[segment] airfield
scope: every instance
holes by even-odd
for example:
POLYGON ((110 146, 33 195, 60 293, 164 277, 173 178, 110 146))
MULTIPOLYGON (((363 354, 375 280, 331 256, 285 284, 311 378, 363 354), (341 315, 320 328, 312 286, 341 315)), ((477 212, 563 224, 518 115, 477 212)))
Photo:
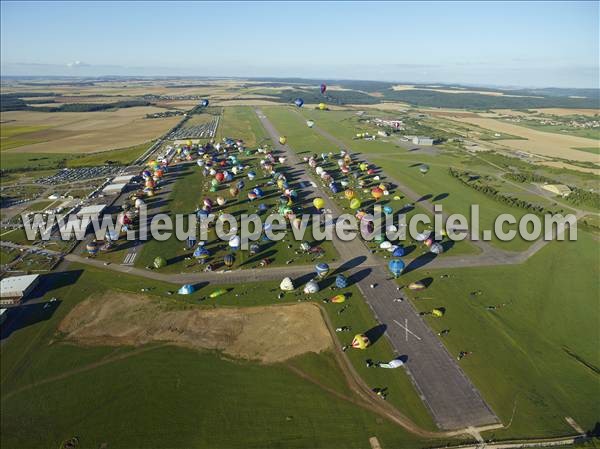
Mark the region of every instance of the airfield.
MULTIPOLYGON (((363 105, 335 104, 323 111, 312 101, 299 108, 278 98, 299 85, 270 86, 256 81, 227 80, 150 82, 145 80, 85 86, 67 86, 26 88, 42 94, 50 89, 66 98, 120 95, 134 100, 139 92, 155 95, 161 110, 191 111, 203 97, 211 102, 186 121, 182 115, 150 120, 141 117, 157 105, 93 112, 2 111, 2 135, 18 142, 17 126, 32 127, 31 140, 47 126, 57 139, 3 148, 2 155, 19 152, 12 171, 3 175, 3 188, 15 195, 36 195, 35 178, 52 174, 58 169, 47 165, 39 172, 23 171, 31 180, 20 180, 19 169, 28 171, 39 153, 67 154, 66 163, 100 164, 118 154, 122 169, 138 175, 169 146, 187 146, 177 133, 186 127, 199 133, 218 116, 215 132, 194 142, 195 147, 228 139, 243 143, 229 149, 247 169, 220 186, 203 170, 194 151, 174 157, 152 195, 143 198, 151 213, 194 213, 206 198, 226 200, 214 209, 236 214, 256 211, 261 203, 276 211, 281 188, 269 183, 258 147, 273 153, 273 164, 299 196, 294 203, 310 211, 317 197, 336 215, 352 211, 343 190, 333 193, 304 159, 316 152, 319 165, 338 181, 349 180, 337 167, 341 149, 353 157, 350 165, 367 184, 351 187, 366 209, 377 202, 399 212, 432 214, 434 204, 442 204, 445 214, 467 213, 471 203, 481 205, 481 228, 489 228, 497 214, 510 213, 519 218, 532 208, 575 214, 581 224, 577 241, 443 241, 444 252, 433 255, 421 241, 405 242, 404 272, 395 280, 386 269, 392 256, 376 242, 308 241, 313 252, 304 252, 289 235, 281 242, 262 242, 254 254, 208 239, 210 271, 182 241, 116 242, 110 249, 88 252, 91 236, 67 250, 38 242, 32 246, 2 229, 3 272, 10 270, 15 249, 48 252, 61 260, 35 293, 2 324, 2 447, 56 447, 77 435, 80 447, 341 447, 424 448, 488 442, 574 443, 596 427, 600 411, 594 393, 598 390, 597 307, 598 235, 598 205, 585 196, 566 198, 550 195, 540 182, 517 182, 513 175, 533 174, 587 190, 596 184, 597 155, 572 149, 582 143, 576 138, 517 126, 497 129, 496 119, 460 116, 428 114, 432 109, 407 105, 391 110, 388 103, 363 105), (377 135, 376 118, 402 118, 411 134, 438 133, 445 141, 432 146, 416 145, 395 133, 371 139, 357 138, 357 134, 377 135), (512 202, 485 193, 453 177, 449 167, 476 175, 512 202), (316 293, 302 292, 321 262, 330 266, 316 293), (520 150, 551 163, 563 163, 584 171, 552 168, 512 153, 520 150), (445 120, 476 125, 478 136, 464 137, 445 120), (405 364, 396 370, 367 367, 364 361, 386 362, 400 357, 405 364), (348 348, 355 334, 367 335, 371 343, 365 350, 348 348), (389 188, 389 194, 374 202, 370 190, 381 182, 389 188), (468 152, 464 138, 488 146, 485 151, 468 152), (290 276, 296 289, 282 293, 280 281, 290 276), (408 290, 409 282, 425 282, 423 291, 408 290), (176 294, 183 284, 194 286, 190 295, 176 294), (345 303, 323 302, 342 292, 345 303), (229 188, 242 179, 246 183, 233 195, 229 188), (339 274, 347 280, 346 287, 335 287, 339 274), (373 169, 373 174, 360 173, 361 162, 373 169), (222 264, 228 254, 235 255, 230 267, 222 264), (446 312, 439 318, 429 312, 441 307, 446 312), (385 387, 386 401, 373 391, 385 387), (259 198, 247 196, 260 187, 259 198), (166 264, 154 268, 157 256, 166 264), (470 355, 457 361, 462 350, 470 355)), ((131 199, 132 189, 111 198, 108 212, 116 215, 131 199)), ((41 196, 13 207, 45 209, 52 206, 41 196)), ((353 89, 332 85, 326 101, 353 89)), ((597 141, 585 138, 584 146, 597 146, 597 141)), ((91 193, 95 179, 84 181, 91 193)), ((12 85, 6 93, 24 88, 12 85)))

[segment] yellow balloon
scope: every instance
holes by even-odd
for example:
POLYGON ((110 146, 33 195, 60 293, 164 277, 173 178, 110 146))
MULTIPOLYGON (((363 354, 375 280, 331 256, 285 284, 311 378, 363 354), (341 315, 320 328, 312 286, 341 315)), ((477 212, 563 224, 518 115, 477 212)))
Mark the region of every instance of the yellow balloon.
POLYGON ((321 209, 325 206, 325 202, 323 198, 318 197, 313 200, 313 204, 315 208, 320 210, 321 209))
POLYGON ((355 193, 352 189, 349 189, 345 190, 344 194, 346 198, 346 199, 350 200, 354 198, 355 194, 355 193))
POLYGON ((287 137, 285 136, 281 136, 279 139, 279 141, 281 145, 285 145, 287 141, 287 137))
POLYGON ((318 106, 319 109, 321 110, 325 110, 327 109, 327 105, 324 103, 320 103, 318 106))
POLYGON ((364 350, 365 349, 370 345, 370 341, 369 339, 366 335, 362 334, 356 334, 352 342, 352 347, 358 349, 364 350))
POLYGON ((350 208, 354 210, 359 209, 361 206, 361 202, 359 199, 355 198, 353 198, 350 202, 350 208))

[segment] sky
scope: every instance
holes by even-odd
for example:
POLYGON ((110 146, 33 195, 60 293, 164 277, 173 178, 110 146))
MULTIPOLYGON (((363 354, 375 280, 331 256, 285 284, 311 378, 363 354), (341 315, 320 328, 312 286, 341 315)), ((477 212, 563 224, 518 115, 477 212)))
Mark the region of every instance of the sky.
POLYGON ((599 2, 255 2, 187 2, 175 3, 145 2, 22 2, 1 1, 0 70, 2 75, 59 76, 98 76, 103 75, 281 77, 328 79, 362 79, 407 82, 431 82, 498 86, 599 88, 599 2))

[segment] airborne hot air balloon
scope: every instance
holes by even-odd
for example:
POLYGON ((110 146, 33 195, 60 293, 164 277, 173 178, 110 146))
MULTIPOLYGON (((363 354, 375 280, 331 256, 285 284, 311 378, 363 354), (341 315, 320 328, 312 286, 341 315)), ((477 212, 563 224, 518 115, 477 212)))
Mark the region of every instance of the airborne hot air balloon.
POLYGON ((327 87, 325 83, 322 83, 320 86, 320 90, 321 94, 323 94, 324 95, 326 91, 327 87))
POLYGON ((167 262, 165 258, 160 256, 159 256, 154 259, 153 264, 156 269, 159 269, 167 265, 167 262))
POLYGON ((279 142, 281 145, 285 145, 287 141, 287 137, 285 136, 280 136, 279 138, 279 142))
POLYGON ((321 110, 325 110, 327 109, 327 105, 324 103, 319 103, 318 107, 320 111, 321 110))
POLYGON ((209 100, 205 99, 204 98, 201 102, 201 104, 203 107, 207 107, 209 104, 209 100))
POLYGON ((294 104, 298 107, 302 107, 304 103, 304 100, 301 98, 297 98, 294 100, 294 104))
POLYGON ((394 276, 396 278, 401 274, 405 267, 404 263, 401 259, 397 258, 399 259, 394 259, 390 260, 388 264, 388 268, 390 271, 394 276))
POLYGON ((366 335, 362 334, 356 334, 354 338, 351 345, 354 348, 363 350, 367 348, 370 344, 370 340, 369 339, 366 335))

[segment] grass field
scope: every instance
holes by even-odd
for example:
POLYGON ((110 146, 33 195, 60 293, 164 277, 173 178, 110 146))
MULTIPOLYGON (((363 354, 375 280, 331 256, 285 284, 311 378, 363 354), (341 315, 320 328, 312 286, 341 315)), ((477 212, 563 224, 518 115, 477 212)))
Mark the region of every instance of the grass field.
POLYGON ((44 130, 46 126, 16 126, 4 123, 0 124, 0 151, 6 150, 26 145, 42 142, 44 140, 28 137, 32 134, 44 130))
MULTIPOLYGON (((511 213, 519 220, 527 211, 502 204, 462 184, 448 173, 448 166, 461 166, 463 160, 459 155, 451 153, 435 155, 413 153, 382 140, 373 142, 351 141, 353 133, 345 127, 345 121, 339 117, 349 116, 348 112, 326 112, 303 110, 302 113, 307 117, 314 118, 317 125, 343 141, 354 151, 364 152, 366 158, 383 169, 384 173, 395 179, 399 180, 413 190, 430 198, 443 198, 434 202, 441 204, 446 213, 460 213, 470 217, 470 204, 478 204, 480 208, 480 230, 492 229, 495 218, 502 213, 511 213), (423 163, 429 164, 430 169, 427 175, 422 175, 417 168, 423 163)), ((307 129, 293 111, 286 108, 263 108, 280 132, 284 129, 288 136, 288 144, 293 147, 298 144, 302 148, 338 151, 327 141, 312 130, 307 137, 303 137, 307 129)), ((494 239, 490 242, 504 249, 518 251, 526 249, 531 243, 520 239, 504 242, 494 239)), ((470 252, 474 251, 467 242, 456 243, 450 254, 457 254, 461 251, 470 252)))
POLYGON ((574 148, 577 150, 587 152, 593 154, 600 155, 600 145, 596 147, 577 148, 574 148))
POLYGON ((595 237, 580 230, 578 242, 553 242, 522 265, 462 269, 430 270, 411 273, 402 279, 403 283, 430 275, 434 282, 428 290, 415 296, 422 298, 413 300, 418 310, 430 310, 434 307, 446 307, 444 318, 428 320, 434 330, 450 329, 450 334, 442 340, 453 355, 461 351, 473 352, 459 363, 505 425, 512 422, 507 429, 487 434, 485 438, 561 435, 573 432, 563 417, 570 416, 586 430, 593 428, 600 413, 597 400, 600 360, 597 347, 600 336, 597 324, 599 287, 594 273, 600 268, 595 237), (495 310, 487 310, 487 306, 501 306, 495 310), (439 278, 442 274, 450 276, 445 279, 439 278), (481 294, 472 296, 478 290, 481 294))
MULTIPOLYGON (((223 358, 214 352, 199 352, 166 346, 84 348, 61 342, 55 328, 72 307, 91 294, 118 284, 121 290, 135 292, 144 286, 176 307, 194 307, 185 304, 198 303, 192 298, 167 297, 164 293, 173 286, 88 268, 82 273, 79 266, 72 266, 70 272, 55 275, 54 287, 46 292, 46 297, 55 296, 60 300, 55 310, 32 306, 21 328, 12 332, 2 345, 2 405, 12 413, 2 413, 2 446, 8 448, 58 447, 61 441, 77 435, 82 448, 96 448, 105 442, 110 447, 245 447, 366 447, 369 437, 376 436, 384 447, 423 447, 434 443, 416 439, 387 421, 329 394, 316 385, 299 378, 283 364, 265 365, 223 358), (32 420, 37 423, 24 435, 21 427, 32 420)), ((349 394, 338 368, 327 353, 305 355, 287 362, 343 394, 349 394)), ((415 402, 427 416, 416 394, 402 389, 411 387, 405 375, 400 370, 380 370, 374 382, 389 382, 392 397, 406 409, 415 402), (400 376, 400 383, 384 376, 400 376)), ((244 291, 244 296, 238 299, 232 294, 210 301, 204 306, 241 304, 251 306, 274 300, 274 295, 263 294, 272 286, 234 286, 235 291, 244 291)), ((359 306, 360 297, 354 296, 345 321, 361 327, 373 322, 365 305, 359 306)), ((388 357, 383 339, 359 355, 366 357, 388 357)))
POLYGON ((246 146, 253 148, 262 144, 268 141, 267 135, 257 118, 252 109, 248 107, 238 106, 223 108, 223 112, 221 117, 221 121, 217 130, 217 140, 228 137, 244 139, 246 146))

